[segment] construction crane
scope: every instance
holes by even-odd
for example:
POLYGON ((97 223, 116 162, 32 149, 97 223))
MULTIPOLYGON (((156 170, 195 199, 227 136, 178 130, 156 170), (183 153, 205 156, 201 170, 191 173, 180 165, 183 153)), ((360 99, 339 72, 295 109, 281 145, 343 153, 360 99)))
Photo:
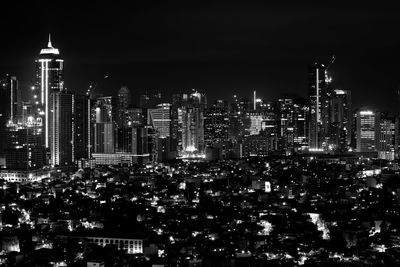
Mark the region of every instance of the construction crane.
MULTIPOLYGON (((86 95, 89 96, 94 93, 95 89, 97 88, 97 84, 99 83, 96 82, 90 82, 89 86, 87 90, 86 95)), ((104 79, 108 79, 109 77, 109 75, 106 75, 102 78, 104 79)))
POLYGON ((334 62, 335 60, 335 55, 332 55, 331 59, 326 68, 325 67, 326 72, 331 66, 334 62))

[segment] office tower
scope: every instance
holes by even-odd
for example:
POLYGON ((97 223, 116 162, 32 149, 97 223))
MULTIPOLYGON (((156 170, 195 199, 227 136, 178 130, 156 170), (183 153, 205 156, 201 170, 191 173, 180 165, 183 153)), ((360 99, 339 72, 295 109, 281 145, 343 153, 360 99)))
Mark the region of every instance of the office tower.
POLYGON ((4 165, 5 155, 7 147, 7 128, 8 124, 12 123, 16 123, 19 103, 20 99, 20 93, 18 87, 18 82, 16 77, 7 75, 4 78, 0 79, 0 165, 4 165))
POLYGON ((62 92, 54 91, 50 94, 49 105, 51 114, 48 125, 49 125, 50 147, 50 163, 55 166, 59 164, 59 166, 72 164, 74 161, 74 132, 75 128, 74 115, 75 111, 74 102, 74 95, 70 92, 63 90, 62 92))
POLYGON ((206 95, 193 89, 191 93, 186 93, 174 94, 171 110, 172 117, 171 132, 172 141, 178 149, 180 155, 193 154, 202 154, 204 151, 204 110, 207 104, 206 95))
POLYGON ((121 127, 126 126, 127 122, 127 111, 130 105, 130 93, 129 89, 125 86, 122 86, 118 92, 118 117, 117 119, 118 127, 121 127))
POLYGON ((172 128, 172 136, 177 138, 178 148, 179 154, 183 156, 190 154, 199 155, 203 153, 205 148, 204 143, 204 112, 207 102, 205 94, 193 89, 191 93, 178 94, 173 96, 172 113, 172 121, 173 119, 172 128))
POLYGON ((309 90, 308 94, 310 103, 309 140, 309 147, 311 151, 318 151, 323 149, 324 134, 325 134, 323 130, 325 126, 326 115, 324 111, 326 110, 324 106, 326 103, 326 87, 327 89, 325 67, 323 64, 315 63, 310 66, 308 70, 309 90))
POLYGON ((45 148, 43 144, 42 139, 41 133, 38 126, 37 128, 35 124, 29 124, 22 126, 16 124, 12 124, 8 129, 8 134, 6 139, 7 143, 6 161, 6 165, 7 169, 18 170, 26 170, 37 169, 42 168, 45 164, 45 148))
POLYGON ((396 134, 396 116, 389 116, 391 115, 381 113, 380 116, 379 126, 378 145, 377 147, 378 151, 378 157, 381 159, 394 160, 395 156, 396 134))
MULTIPOLYGON (((119 143, 121 147, 119 152, 125 153, 129 153, 135 155, 143 155, 149 153, 149 147, 148 143, 149 139, 149 128, 140 126, 141 127, 131 127, 119 129, 120 133, 121 140, 119 143)), ((104 153, 112 153, 106 151, 104 153)))
POLYGON ((0 119, 6 119, 11 122, 16 122, 20 107, 21 95, 18 85, 18 81, 15 76, 6 75, 5 77, 0 80, 0 119))
POLYGON ((34 103, 38 103, 36 107, 39 115, 42 117, 44 132, 44 140, 46 148, 50 148, 50 126, 49 124, 51 116, 50 103, 51 94, 54 92, 61 92, 64 88, 63 72, 64 66, 64 60, 60 56, 59 50, 53 47, 51 41, 49 34, 49 38, 47 48, 43 48, 40 52, 39 58, 36 61, 36 82, 34 98, 39 100, 34 103))
POLYGON ((376 152, 378 145, 379 126, 380 116, 379 112, 374 111, 366 109, 362 109, 357 112, 357 129, 357 152, 376 152))
POLYGON ((329 131, 330 141, 330 145, 332 149, 341 152, 346 152, 351 144, 352 120, 351 92, 348 90, 341 90, 335 89, 331 96, 331 114, 329 131))
POLYGON ((116 123, 117 115, 117 99, 113 97, 110 96, 106 97, 100 97, 96 100, 93 108, 92 109, 92 116, 93 134, 91 138, 93 150, 93 153, 114 153, 116 148, 117 130, 118 128, 116 123))
POLYGON ((115 128, 112 122, 97 122, 94 124, 93 135, 93 153, 114 153, 115 151, 114 143, 115 133, 115 128))
POLYGON ((294 113, 293 119, 294 135, 293 139, 294 145, 295 150, 305 150, 308 146, 309 148, 308 139, 308 126, 307 117, 309 113, 309 105, 308 107, 307 102, 305 99, 297 98, 298 99, 294 99, 293 105, 294 113))
POLYGON ((203 111, 198 107, 183 107, 182 112, 182 151, 187 152, 195 152, 202 153, 204 150, 204 124, 203 111))
POLYGON ((92 130, 91 123, 90 113, 91 107, 91 101, 88 95, 84 94, 85 95, 75 95, 75 128, 74 145, 75 159, 90 158, 90 150, 91 128, 92 130))
POLYGON ((108 96, 106 97, 101 97, 97 98, 96 103, 94 106, 95 116, 96 123, 97 122, 110 122, 116 123, 117 117, 117 106, 118 106, 116 97, 108 96))
POLYGON ((140 107, 143 108, 155 108, 157 105, 162 103, 162 96, 160 91, 153 89, 147 89, 145 93, 145 94, 140 95, 140 107))
POLYGON ((216 145, 221 144, 228 141, 229 121, 228 105, 227 105, 226 101, 221 100, 217 100, 211 107, 207 107, 204 112, 204 131, 205 147, 212 147, 216 145))
POLYGON ((151 126, 159 133, 159 137, 161 138, 165 138, 170 137, 171 115, 171 104, 167 103, 165 103, 157 105, 157 108, 154 108, 148 109, 147 122, 147 124, 151 126))
POLYGON ((248 135, 258 135, 263 128, 263 124, 266 118, 265 117, 261 112, 249 112, 247 115, 250 121, 250 124, 248 129, 247 130, 248 135))
POLYGON ((309 109, 305 99, 299 98, 291 99, 293 98, 280 98, 276 103, 276 113, 277 126, 278 146, 280 150, 290 151, 294 150, 295 151, 304 150, 308 146, 307 139, 307 122, 306 120, 309 109))
POLYGON ((248 156, 264 156, 268 155, 271 151, 276 151, 278 147, 278 140, 277 136, 270 135, 267 131, 263 130, 259 134, 246 136, 243 140, 243 155, 248 156))

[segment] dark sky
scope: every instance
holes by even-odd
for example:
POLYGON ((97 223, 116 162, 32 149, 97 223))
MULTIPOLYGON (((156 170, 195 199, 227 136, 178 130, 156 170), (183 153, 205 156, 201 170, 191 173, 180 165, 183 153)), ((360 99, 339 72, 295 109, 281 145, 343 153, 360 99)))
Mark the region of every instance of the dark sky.
POLYGON ((101 91, 114 95, 121 85, 127 85, 131 90, 135 99, 147 88, 161 88, 165 95, 183 88, 197 88, 205 91, 210 99, 223 98, 230 99, 234 93, 251 98, 251 90, 256 89, 265 100, 272 100, 284 93, 296 93, 301 96, 306 96, 306 79, 307 65, 315 60, 327 63, 333 53, 337 59, 330 70, 336 86, 343 89, 351 89, 355 106, 370 106, 394 110, 397 106, 396 93, 400 85, 400 8, 379 2, 369 5, 363 3, 352 5, 330 1, 304 2, 295 4, 283 1, 267 4, 222 2, 207 5, 201 2, 190 1, 160 4, 142 0, 121 4, 116 1, 107 1, 106 5, 95 2, 72 4, 42 1, 27 6, 22 3, 2 8, 0 19, 1 25, 0 74, 8 73, 18 76, 23 86, 27 86, 30 80, 34 79, 34 61, 42 47, 47 45, 47 33, 51 32, 54 46, 59 48, 65 61, 65 74, 66 86, 73 91, 82 92, 91 81, 97 81, 101 91), (104 75, 111 76, 108 80, 103 80, 104 75))

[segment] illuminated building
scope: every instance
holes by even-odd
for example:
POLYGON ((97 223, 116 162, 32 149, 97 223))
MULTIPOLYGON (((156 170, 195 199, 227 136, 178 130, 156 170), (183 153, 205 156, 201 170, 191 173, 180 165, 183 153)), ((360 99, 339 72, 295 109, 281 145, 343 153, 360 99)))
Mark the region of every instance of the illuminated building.
POLYGON ((51 42, 50 35, 47 47, 41 50, 39 57, 36 61, 36 85, 34 97, 34 101, 37 108, 38 115, 42 116, 43 120, 45 147, 50 148, 50 118, 51 117, 50 102, 51 92, 59 92, 63 91, 64 87, 63 73, 64 69, 64 60, 60 58, 60 54, 58 49, 53 47, 51 42))
POLYGON ((204 120, 203 113, 200 107, 184 107, 182 110, 182 148, 184 152, 196 152, 200 153, 204 152, 204 120))
POLYGON ((204 154, 205 145, 204 142, 204 112, 207 102, 205 94, 197 91, 193 89, 191 93, 177 94, 173 96, 172 113, 172 137, 176 138, 179 155, 184 156, 189 154, 194 155, 200 155, 204 154))
POLYGON ((93 153, 113 153, 115 152, 114 141, 114 130, 115 128, 112 122, 98 122, 94 124, 93 139, 93 153))
POLYGON ((42 137, 39 128, 34 125, 30 126, 21 126, 14 124, 8 128, 8 132, 6 140, 7 144, 6 161, 6 165, 7 169, 18 170, 30 170, 42 168, 45 164, 45 148, 42 142, 42 137))
POLYGON ((301 150, 305 149, 308 145, 307 140, 307 124, 306 117, 307 119, 308 108, 306 104, 304 99, 298 99, 282 98, 277 101, 276 105, 277 127, 277 133, 279 140, 279 149, 284 150, 301 150))
POLYGON ((377 147, 379 131, 379 113, 375 112, 371 110, 366 110, 364 109, 357 112, 357 152, 377 152, 377 147))
POLYGON ((378 146, 377 145, 378 153, 378 157, 382 159, 393 160, 395 156, 396 132, 396 120, 395 116, 389 116, 385 114, 380 115, 379 127, 378 146))
POLYGON ((117 116, 117 100, 113 97, 110 96, 106 97, 99 97, 96 101, 92 109, 93 133, 91 140, 93 149, 92 152, 95 153, 114 153, 116 148, 117 128, 116 122, 117 116))
POLYGON ((127 121, 126 126, 132 127, 143 126, 146 124, 147 118, 147 114, 143 108, 128 108, 126 112, 126 119, 127 121))
POLYGON ((263 128, 263 123, 265 119, 265 117, 263 114, 256 112, 251 112, 253 113, 249 113, 248 116, 250 120, 250 126, 248 130, 249 135, 258 135, 263 128))
POLYGON ((262 131, 257 135, 250 135, 245 137, 243 141, 243 155, 246 156, 263 156, 267 155, 272 151, 276 151, 278 147, 278 140, 277 136, 272 136, 267 133, 268 132, 262 131))
POLYGON ((234 95, 234 100, 232 104, 231 102, 229 113, 229 129, 228 131, 229 139, 235 142, 239 142, 243 137, 246 133, 247 130, 250 126, 250 121, 247 115, 250 110, 250 104, 248 100, 243 97, 240 101, 236 95, 234 95))
POLYGON ((127 113, 127 109, 129 108, 130 102, 130 93, 129 89, 125 86, 122 86, 118 92, 118 116, 117 120, 119 128, 127 125, 127 119, 126 121, 127 113))
POLYGON ((151 126, 155 129, 156 129, 159 134, 159 137, 162 138, 170 137, 171 114, 171 104, 165 103, 157 105, 157 108, 148 109, 147 122, 147 124, 151 126))
POLYGON ((75 159, 90 158, 90 150, 91 126, 91 119, 90 117, 91 101, 87 95, 75 95, 75 130, 74 143, 75 159))
POLYGON ((330 145, 332 145, 332 149, 342 152, 346 152, 348 147, 351 145, 352 121, 351 95, 351 92, 347 90, 334 90, 331 96, 331 115, 329 132, 330 140, 330 145))
MULTIPOLYGON (((18 82, 16 78, 12 76, 7 75, 2 79, 0 79, 0 133, 0 160, 4 161, 7 145, 7 125, 10 123, 16 123, 17 116, 19 103, 20 99, 20 93, 18 87, 18 82)), ((4 164, 3 162, 0 162, 0 166, 4 164)))
POLYGON ((7 121, 16 122, 17 116, 19 112, 20 103, 21 97, 21 93, 18 86, 18 81, 15 76, 6 75, 3 79, 0 80, 0 95, 1 99, 0 112, 0 119, 7 119, 7 121))
POLYGON ((64 90, 63 92, 53 91, 50 95, 50 103, 49 103, 51 114, 49 121, 50 151, 51 158, 50 159, 50 163, 55 166, 68 165, 74 163, 74 146, 75 116, 74 118, 75 110, 75 102, 74 95, 70 92, 64 90))
POLYGON ((308 71, 309 87, 309 94, 310 108, 309 112, 310 116, 309 121, 309 147, 310 151, 321 151, 324 149, 324 145, 326 134, 326 130, 329 124, 328 120, 329 100, 326 69, 324 65, 319 63, 315 63, 310 66, 308 71))
POLYGON ((205 109, 204 114, 204 131, 205 147, 212 147, 218 144, 220 144, 228 141, 229 122, 229 118, 228 107, 226 102, 221 100, 217 100, 212 106, 205 109))

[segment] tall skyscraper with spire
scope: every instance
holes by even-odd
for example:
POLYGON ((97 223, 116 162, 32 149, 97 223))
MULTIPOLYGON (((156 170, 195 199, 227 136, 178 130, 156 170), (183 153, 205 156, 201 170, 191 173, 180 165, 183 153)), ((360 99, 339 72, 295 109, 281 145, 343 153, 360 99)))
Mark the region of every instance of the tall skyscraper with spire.
POLYGON ((59 92, 63 91, 64 85, 63 73, 64 65, 64 60, 60 56, 60 51, 52 46, 50 33, 47 48, 41 49, 40 54, 36 62, 36 78, 35 95, 34 95, 37 112, 42 119, 44 137, 44 141, 46 148, 50 148, 50 118, 51 117, 50 102, 51 92, 59 92))

